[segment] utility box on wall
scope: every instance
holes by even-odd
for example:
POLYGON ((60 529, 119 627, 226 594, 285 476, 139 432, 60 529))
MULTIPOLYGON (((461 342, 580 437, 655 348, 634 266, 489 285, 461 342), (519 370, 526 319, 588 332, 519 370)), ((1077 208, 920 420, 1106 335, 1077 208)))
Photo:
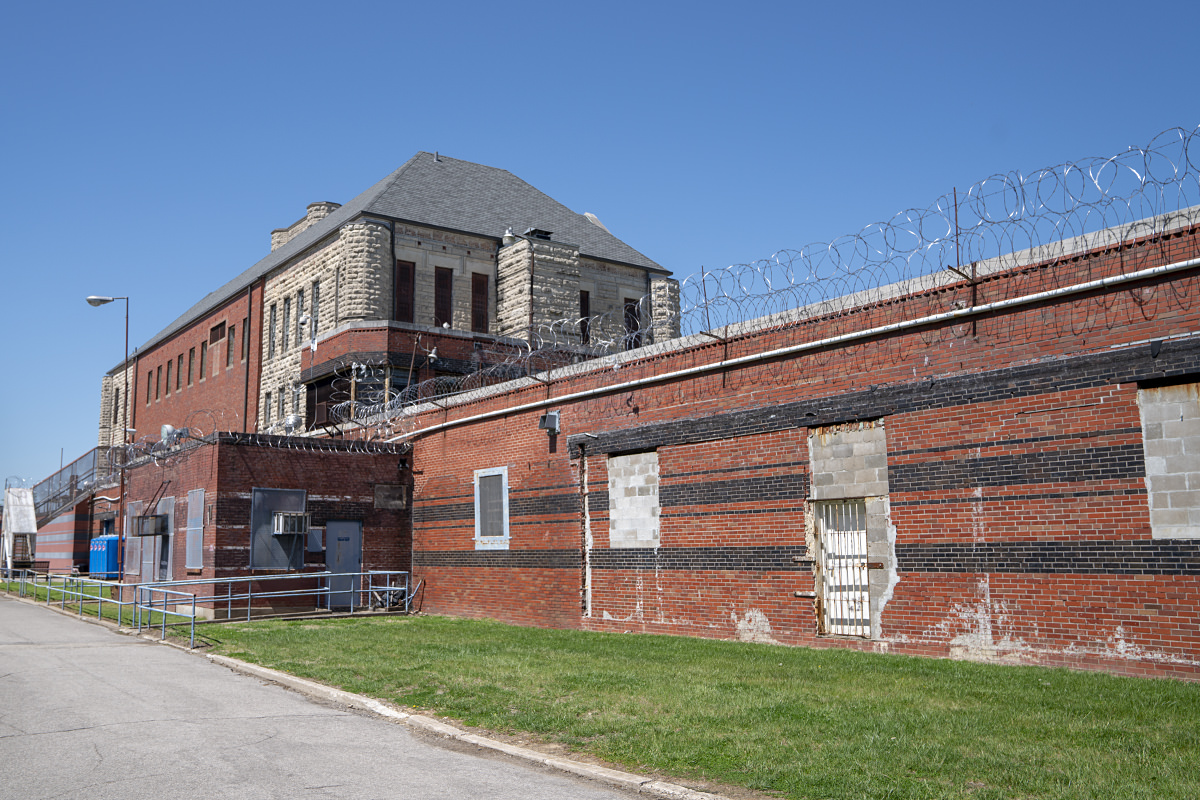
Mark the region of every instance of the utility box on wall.
POLYGON ((119 576, 118 572, 119 556, 119 537, 115 535, 102 535, 91 540, 89 556, 89 574, 91 578, 108 579, 115 579, 119 576))

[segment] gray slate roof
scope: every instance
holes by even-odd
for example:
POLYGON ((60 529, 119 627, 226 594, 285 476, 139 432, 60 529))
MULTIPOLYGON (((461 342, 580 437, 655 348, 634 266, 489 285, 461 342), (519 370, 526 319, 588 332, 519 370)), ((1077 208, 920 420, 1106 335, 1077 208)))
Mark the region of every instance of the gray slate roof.
POLYGON ((517 235, 532 227, 551 231, 553 241, 579 246, 582 255, 665 272, 664 268, 580 214, 575 213, 506 170, 451 158, 421 151, 388 176, 307 229, 204 298, 139 348, 145 351, 182 330, 213 309, 244 292, 248 286, 337 230, 341 225, 361 215, 381 215, 420 224, 499 239, 509 226, 517 235))

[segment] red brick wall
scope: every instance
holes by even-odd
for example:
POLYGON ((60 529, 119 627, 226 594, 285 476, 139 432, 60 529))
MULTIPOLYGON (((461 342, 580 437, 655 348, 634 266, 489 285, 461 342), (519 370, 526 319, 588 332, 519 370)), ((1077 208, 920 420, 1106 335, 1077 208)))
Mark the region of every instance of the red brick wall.
POLYGON ((253 431, 256 427, 262 306, 262 286, 256 282, 248 299, 246 291, 176 335, 137 355, 136 381, 130 387, 133 425, 137 430, 136 438, 157 441, 162 424, 199 429, 204 434, 220 431, 253 431), (211 329, 223 322, 236 328, 235 352, 232 366, 226 367, 228 336, 208 348, 205 374, 200 374, 201 342, 208 343, 211 329), (196 351, 192 385, 187 382, 188 359, 193 347, 196 351), (176 372, 181 354, 183 358, 183 377, 180 390, 176 391, 176 372), (166 364, 169 359, 173 364, 169 392, 166 383, 166 364), (247 334, 250 338, 249 358, 242 359, 247 334), (156 388, 159 367, 162 371, 162 384, 156 388), (147 403, 147 383, 149 379, 149 399, 147 403), (249 319, 249 331, 243 324, 249 319))
MULTIPOLYGON (((1150 539, 1137 395, 1138 381, 1200 373, 1200 344, 1185 336, 1200 330, 1200 274, 1194 270, 1141 283, 926 327, 632 389, 621 383, 952 309, 971 295, 965 283, 845 313, 681 349, 429 414, 425 426, 601 387, 614 387, 599 397, 560 403, 563 432, 553 448, 533 411, 453 427, 420 437, 415 444, 414 561, 427 582, 425 610, 531 624, 672 633, 1103 669, 1131 673, 1200 677, 1200 631, 1193 614, 1200 582, 1197 542, 1150 539), (894 574, 873 641, 818 635, 805 533, 809 429, 853 419, 883 419, 887 435, 894 574), (636 553, 608 548, 606 455, 649 449, 659 452, 661 547, 636 553), (512 541, 503 555, 474 551, 473 470, 500 466, 509 468, 512 541), (592 548, 584 548, 579 473, 586 459, 592 548), (586 608, 584 562, 591 563, 590 606, 586 608), (1167 340, 1153 354, 1148 342, 1167 340)), ((977 302, 988 303, 1200 255, 1196 229, 1164 239, 987 277, 978 285, 977 302)))

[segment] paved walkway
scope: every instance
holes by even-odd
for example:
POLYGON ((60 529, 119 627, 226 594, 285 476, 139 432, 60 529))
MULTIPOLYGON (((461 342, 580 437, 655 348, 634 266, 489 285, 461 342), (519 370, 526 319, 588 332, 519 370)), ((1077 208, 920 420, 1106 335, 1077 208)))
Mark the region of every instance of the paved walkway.
POLYGON ((339 800, 469 798, 473 800, 629 798, 626 792, 505 757, 486 757, 449 749, 401 724, 318 702, 187 653, 72 619, 49 610, 0 595, 0 797, 105 800, 235 798, 335 798, 339 800))

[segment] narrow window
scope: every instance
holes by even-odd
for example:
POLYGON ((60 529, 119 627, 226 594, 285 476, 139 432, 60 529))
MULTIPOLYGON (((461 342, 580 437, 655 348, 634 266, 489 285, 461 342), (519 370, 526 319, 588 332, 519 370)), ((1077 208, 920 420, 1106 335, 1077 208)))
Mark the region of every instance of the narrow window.
POLYGON ((580 334, 580 340, 582 344, 588 344, 590 341, 590 292, 582 289, 579 293, 580 334))
POLYGON ((304 308, 305 294, 303 289, 297 290, 296 313, 296 346, 301 348, 304 338, 304 325, 302 322, 304 315, 304 308))
POLYGON ((452 301, 453 269, 437 267, 435 271, 434 323, 436 327, 441 327, 445 324, 452 322, 452 301))
POLYGON ((207 365, 207 353, 208 345, 206 341, 201 341, 200 346, 199 381, 205 381, 207 365))
POLYGON ((182 353, 178 357, 176 373, 176 384, 175 388, 177 392, 182 390, 182 386, 184 363, 184 357, 182 353))
POLYGON ((475 549, 507 549, 509 545, 509 513, 507 467, 502 467, 475 471, 475 549))
POLYGON ((226 353, 226 365, 227 369, 233 366, 236 338, 236 329, 234 325, 230 325, 228 331, 228 337, 226 353))
POLYGON ((268 359, 272 359, 275 355, 276 341, 277 311, 277 307, 275 303, 270 306, 269 317, 268 359))
POLYGON ((486 274, 472 273, 472 304, 471 308, 472 318, 472 331, 478 333, 488 333, 488 278, 486 274))
POLYGON ((633 349, 641 346, 642 340, 639 300, 626 298, 624 302, 624 318, 626 350, 633 349))
POLYGON ((153 376, 152 371, 147 373, 146 396, 146 404, 149 405, 151 401, 151 397, 153 384, 153 376))
POLYGON ((312 285, 311 330, 311 336, 315 337, 319 329, 319 281, 314 281, 312 285))
POLYGON ((282 342, 282 350, 285 354, 289 348, 290 336, 291 298, 289 297, 284 299, 281 336, 282 342))
POLYGON ((244 362, 249 356, 249 347, 250 343, 249 328, 249 322, 248 317, 243 319, 242 329, 243 333, 242 338, 242 348, 241 357, 244 362))
POLYGON ((165 393, 168 397, 171 393, 172 383, 172 375, 173 359, 169 359, 166 363, 165 389, 165 393))
POLYGON ((269 391, 265 393, 264 414, 264 425, 269 426, 271 423, 272 399, 272 395, 269 391))
POLYGON ((283 421, 285 412, 285 401, 286 387, 281 387, 277 395, 278 401, 278 417, 281 422, 283 421))
POLYGON ((114 388, 114 398, 112 410, 112 425, 116 425, 119 421, 120 399, 120 388, 114 388))
POLYGON ((398 260, 395 262, 394 279, 394 319, 403 322, 414 322, 415 274, 415 264, 411 262, 398 260))
POLYGON ((154 394, 157 402, 161 397, 162 366, 159 365, 156 370, 155 385, 155 390, 154 394))
POLYGON ((193 379, 195 360, 195 349, 193 346, 189 351, 188 359, 187 378, 187 386, 193 386, 193 379))

